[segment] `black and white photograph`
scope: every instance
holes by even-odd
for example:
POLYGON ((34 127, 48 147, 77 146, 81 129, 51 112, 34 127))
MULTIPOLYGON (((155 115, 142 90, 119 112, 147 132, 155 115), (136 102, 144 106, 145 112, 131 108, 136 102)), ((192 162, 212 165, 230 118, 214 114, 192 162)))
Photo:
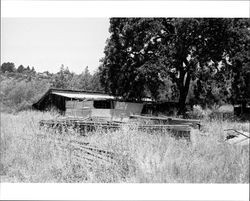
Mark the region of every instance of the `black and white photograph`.
POLYGON ((167 12, 165 16, 131 16, 81 17, 26 17, 1 17, 1 57, 0 82, 1 134, 0 151, 1 155, 0 174, 2 183, 109 184, 249 184, 250 96, 250 22, 249 17, 224 16, 220 17, 208 16, 169 16, 167 12))

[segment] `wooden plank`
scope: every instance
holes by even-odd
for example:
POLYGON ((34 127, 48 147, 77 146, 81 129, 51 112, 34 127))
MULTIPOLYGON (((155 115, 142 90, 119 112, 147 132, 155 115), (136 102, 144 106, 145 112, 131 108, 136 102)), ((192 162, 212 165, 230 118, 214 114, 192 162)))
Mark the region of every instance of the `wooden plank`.
POLYGON ((66 146, 60 146, 60 144, 57 148, 57 150, 64 154, 68 155, 69 158, 79 159, 88 163, 91 163, 97 161, 101 163, 105 163, 116 164, 116 161, 108 155, 101 154, 94 151, 88 150, 80 146, 78 148, 74 145, 70 144, 72 145, 70 147, 66 146), (79 151, 80 149, 80 153, 79 151))
POLYGON ((90 162, 84 158, 82 157, 72 156, 72 158, 74 161, 75 162, 80 165, 82 166, 86 166, 88 168, 95 168, 95 166, 94 166, 96 162, 100 163, 104 165, 109 165, 111 164, 101 161, 94 161, 90 162))
POLYGON ((160 117, 163 118, 167 118, 171 120, 172 121, 176 121, 181 122, 184 121, 182 122, 193 123, 200 123, 200 120, 198 119, 186 119, 173 117, 163 116, 160 117))
POLYGON ((88 149, 94 151, 98 151, 96 152, 102 153, 107 155, 111 155, 109 156, 114 157, 114 153, 109 151, 98 148, 99 147, 90 146, 83 144, 82 144, 78 142, 74 141, 76 146, 76 144, 80 144, 78 146, 82 147, 80 148, 88 149))
POLYGON ((141 119, 155 121, 153 122, 165 123, 169 125, 188 125, 194 127, 192 128, 196 128, 200 129, 201 125, 200 124, 200 120, 190 119, 185 119, 169 117, 165 116, 163 117, 149 116, 135 115, 131 115, 130 118, 135 119, 141 119))
POLYGON ((130 118, 140 119, 153 120, 169 121, 175 122, 179 122, 194 123, 200 123, 200 120, 190 119, 186 119, 176 118, 164 116, 165 117, 150 116, 134 115, 130 115, 130 118))
MULTIPOLYGON (((110 129, 118 129, 122 127, 122 125, 131 125, 128 123, 129 124, 125 124, 110 122, 101 122, 89 121, 70 119, 66 119, 68 120, 62 119, 64 120, 55 120, 54 122, 50 120, 48 121, 43 121, 42 124, 48 124, 52 126, 55 125, 71 126, 84 127, 86 126, 87 127, 95 129, 97 128, 110 129)), ((181 131, 190 131, 191 129, 190 125, 192 124, 188 123, 177 124, 177 122, 173 124, 161 124, 145 125, 141 124, 136 128, 141 129, 163 129, 181 131)))
POLYGON ((93 154, 86 153, 80 152, 73 152, 73 155, 78 155, 76 156, 81 157, 88 158, 90 160, 96 161, 100 161, 105 163, 116 164, 116 161, 114 160, 99 157, 93 154))
POLYGON ((164 129, 169 130, 184 131, 191 131, 191 127, 187 125, 143 125, 139 126, 139 129, 144 129, 142 128, 146 129, 144 128, 148 129, 146 128, 153 129, 164 129))
POLYGON ((78 159, 82 159, 86 160, 91 163, 100 162, 98 163, 108 164, 112 164, 116 163, 114 161, 110 161, 99 158, 94 156, 83 154, 79 154, 74 152, 72 155, 73 157, 77 157, 78 159))
POLYGON ((74 150, 78 152, 79 151, 80 153, 85 155, 86 153, 89 156, 93 156, 93 157, 105 160, 113 160, 114 158, 113 156, 106 154, 105 154, 98 152, 88 149, 87 149, 83 147, 74 145, 74 150))
POLYGON ((83 119, 72 118, 68 119, 54 120, 44 120, 40 121, 40 123, 45 124, 59 124, 57 123, 69 125, 70 124, 86 125, 105 126, 119 126, 122 124, 115 122, 109 122, 103 121, 105 122, 99 121, 100 122, 96 121, 90 121, 83 119))

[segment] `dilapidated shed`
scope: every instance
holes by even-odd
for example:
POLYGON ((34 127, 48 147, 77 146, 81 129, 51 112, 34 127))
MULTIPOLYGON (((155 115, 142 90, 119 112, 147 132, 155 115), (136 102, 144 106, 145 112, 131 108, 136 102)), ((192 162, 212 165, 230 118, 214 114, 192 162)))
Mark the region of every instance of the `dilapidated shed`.
POLYGON ((75 90, 53 89, 49 89, 40 99, 39 101, 33 104, 33 108, 43 111, 53 109, 57 109, 60 113, 70 117, 96 117, 114 121, 126 121, 130 115, 140 115, 142 111, 144 103, 143 101, 133 102, 125 101, 120 98, 98 92, 83 91, 75 90))

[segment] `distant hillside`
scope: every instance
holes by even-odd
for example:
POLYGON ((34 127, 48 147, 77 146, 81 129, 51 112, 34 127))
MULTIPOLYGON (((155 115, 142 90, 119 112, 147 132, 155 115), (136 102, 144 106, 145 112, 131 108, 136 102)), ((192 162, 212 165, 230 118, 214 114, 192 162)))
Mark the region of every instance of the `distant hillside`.
POLYGON ((51 85, 50 79, 48 78, 42 78, 38 76, 40 75, 35 74, 31 74, 17 73, 11 72, 13 73, 1 73, 1 83, 0 81, 1 86, 0 93, 1 107, 1 111, 5 111, 12 112, 30 108, 33 102, 35 102, 51 85))
POLYGON ((26 109, 31 108, 31 105, 35 102, 51 87, 66 89, 79 89, 84 90, 103 91, 99 79, 99 73, 97 72, 92 76, 88 70, 88 67, 85 68, 84 72, 79 75, 69 71, 69 69, 62 66, 59 72, 53 74, 47 71, 43 72, 36 72, 32 66, 31 70, 29 67, 25 68, 22 66, 16 69, 13 63, 5 63, 1 65, 0 78, 0 85, 1 83, 0 95, 1 111, 6 111, 11 112, 18 111, 26 109))

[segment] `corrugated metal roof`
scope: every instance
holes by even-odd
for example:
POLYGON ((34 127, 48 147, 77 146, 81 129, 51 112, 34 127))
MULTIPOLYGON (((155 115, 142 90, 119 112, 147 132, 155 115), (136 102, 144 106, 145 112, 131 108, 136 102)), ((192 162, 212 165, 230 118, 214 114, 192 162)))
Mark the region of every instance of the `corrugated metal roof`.
POLYGON ((224 130, 228 132, 227 135, 227 137, 231 135, 231 138, 227 139, 226 138, 226 142, 228 142, 230 144, 238 145, 243 146, 248 145, 249 147, 250 139, 250 133, 248 132, 247 132, 240 130, 240 131, 233 129, 226 129, 228 130, 224 130))
POLYGON ((111 99, 115 99, 115 97, 113 96, 102 94, 97 94, 81 93, 75 93, 59 92, 53 92, 52 90, 52 94, 53 94, 69 98, 81 99, 94 100, 102 100, 111 99))

